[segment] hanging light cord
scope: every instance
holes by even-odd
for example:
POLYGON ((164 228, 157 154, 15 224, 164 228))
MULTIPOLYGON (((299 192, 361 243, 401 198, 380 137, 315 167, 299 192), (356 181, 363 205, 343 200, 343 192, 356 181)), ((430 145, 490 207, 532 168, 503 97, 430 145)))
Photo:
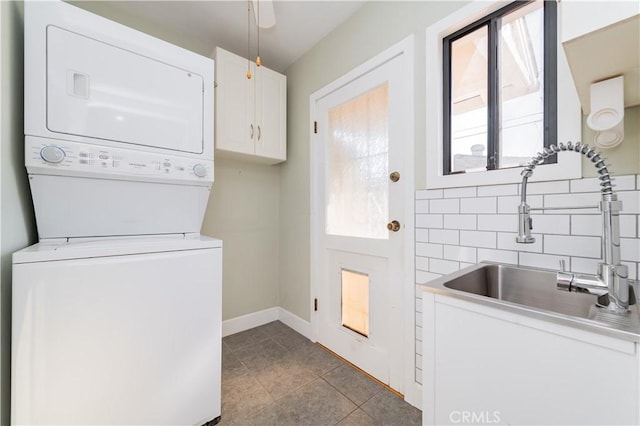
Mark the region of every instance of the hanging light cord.
POLYGON ((260 49, 260 0, 256 0, 257 6, 257 51, 256 66, 259 67, 261 66, 260 49))
POLYGON ((247 41, 247 74, 246 72, 247 79, 251 79, 252 75, 250 68, 250 29, 251 7, 251 0, 247 0, 247 11, 248 9, 247 18, 247 28, 248 32, 247 41))

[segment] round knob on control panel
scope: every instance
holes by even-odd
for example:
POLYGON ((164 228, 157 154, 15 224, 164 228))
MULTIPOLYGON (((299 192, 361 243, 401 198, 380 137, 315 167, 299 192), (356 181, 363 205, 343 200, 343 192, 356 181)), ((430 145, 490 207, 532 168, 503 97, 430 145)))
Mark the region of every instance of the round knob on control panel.
POLYGON ((196 176, 202 178, 206 176, 207 174, 207 170, 205 166, 201 164, 197 164, 193 166, 193 171, 196 176))
POLYGON ((41 148, 40 155, 43 160, 49 163, 59 163, 63 161, 65 157, 65 153, 60 147, 51 145, 41 148))

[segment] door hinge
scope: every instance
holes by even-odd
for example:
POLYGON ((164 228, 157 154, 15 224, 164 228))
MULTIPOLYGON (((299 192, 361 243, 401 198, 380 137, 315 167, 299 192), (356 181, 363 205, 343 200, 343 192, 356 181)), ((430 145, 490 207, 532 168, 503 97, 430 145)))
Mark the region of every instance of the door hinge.
POLYGON ((316 297, 314 300, 314 311, 318 311, 318 300, 316 297))
POLYGON ((318 132, 318 125, 317 121, 314 121, 314 125, 313 126, 314 130, 314 134, 317 134, 318 132))

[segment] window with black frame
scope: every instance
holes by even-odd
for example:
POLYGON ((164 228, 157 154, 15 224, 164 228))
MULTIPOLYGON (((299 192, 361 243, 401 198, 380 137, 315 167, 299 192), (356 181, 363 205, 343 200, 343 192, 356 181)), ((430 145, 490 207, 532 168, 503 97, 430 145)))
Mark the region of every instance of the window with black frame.
POLYGON ((555 1, 516 1, 444 38, 443 43, 444 122, 443 127, 443 170, 445 175, 485 170, 494 170, 522 166, 545 147, 556 142, 557 126, 556 64, 557 36, 557 14, 555 1))

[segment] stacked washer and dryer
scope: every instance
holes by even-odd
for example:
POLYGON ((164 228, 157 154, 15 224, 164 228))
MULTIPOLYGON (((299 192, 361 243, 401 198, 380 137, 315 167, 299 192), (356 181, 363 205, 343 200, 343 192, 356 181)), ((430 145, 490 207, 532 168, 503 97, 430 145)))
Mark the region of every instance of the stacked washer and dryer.
POLYGON ((218 422, 220 414, 222 242, 199 234, 213 180, 213 108, 214 64, 211 60, 59 1, 25 2, 25 159, 35 211, 39 243, 13 254, 12 373, 12 424, 201 424, 218 422))

